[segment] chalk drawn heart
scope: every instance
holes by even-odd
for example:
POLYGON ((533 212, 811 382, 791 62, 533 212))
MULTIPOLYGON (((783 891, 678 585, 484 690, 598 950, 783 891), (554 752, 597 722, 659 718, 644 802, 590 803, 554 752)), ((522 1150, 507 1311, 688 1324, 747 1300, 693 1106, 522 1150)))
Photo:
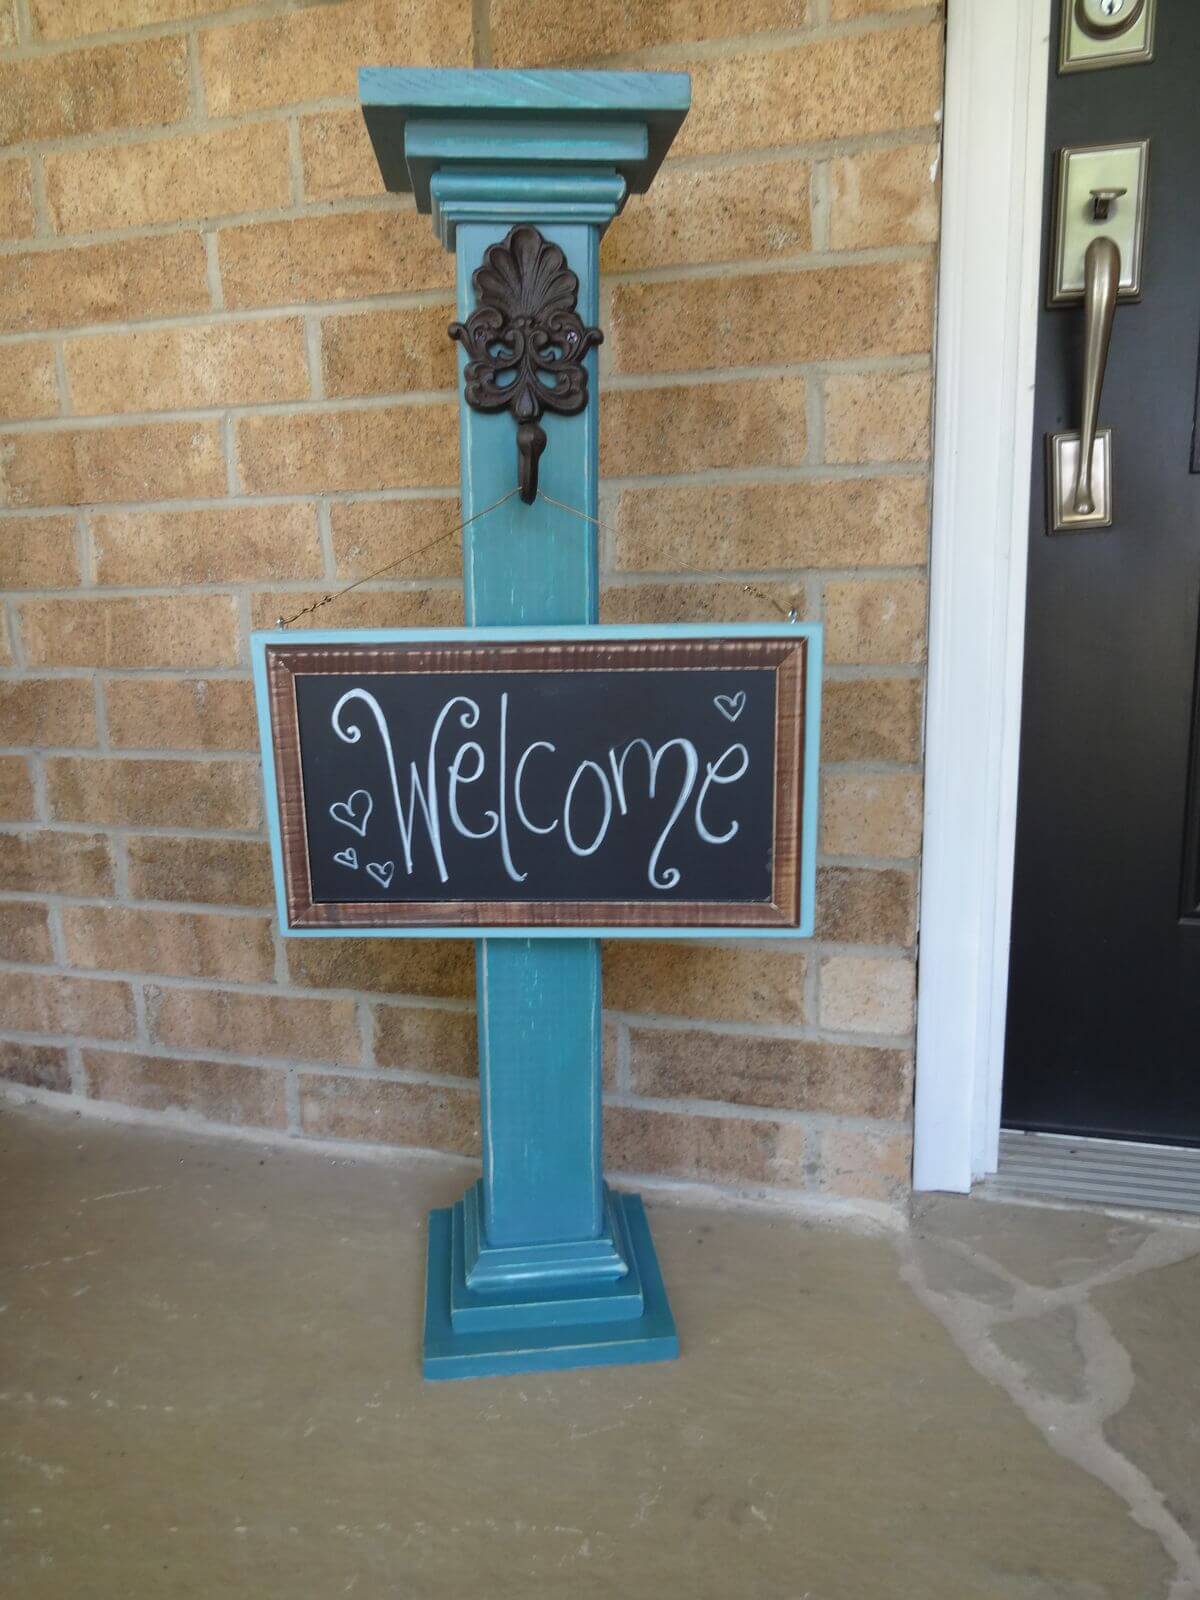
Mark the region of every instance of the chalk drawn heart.
POLYGON ((365 789, 356 789, 349 797, 347 801, 334 803, 329 808, 331 817, 339 823, 350 828, 361 837, 365 836, 368 821, 373 809, 373 801, 371 796, 365 789), (355 806, 360 797, 363 804, 355 806), (361 823, 358 819, 361 812, 361 823))
POLYGON ((352 847, 348 847, 333 856, 334 862, 356 870, 359 864, 356 849, 352 847))
POLYGON ((732 695, 717 694, 712 701, 717 709, 730 723, 737 721, 746 704, 746 690, 740 690, 732 695))
POLYGON ((373 878, 385 889, 389 887, 394 875, 395 863, 390 860, 384 863, 370 862, 366 864, 366 872, 373 878))

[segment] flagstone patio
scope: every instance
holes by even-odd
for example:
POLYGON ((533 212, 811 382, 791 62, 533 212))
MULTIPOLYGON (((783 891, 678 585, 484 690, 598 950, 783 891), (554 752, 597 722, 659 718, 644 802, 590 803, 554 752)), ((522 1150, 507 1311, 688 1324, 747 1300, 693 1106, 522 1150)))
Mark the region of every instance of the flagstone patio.
POLYGON ((679 1363, 430 1385, 419 1376, 424 1214, 465 1187, 465 1168, 424 1158, 384 1159, 101 1122, 37 1105, 4 1105, 0 1128, 0 1586, 26 1600, 206 1596, 500 1600, 533 1597, 730 1600, 1192 1600, 1200 1595, 1200 1227, 947 1197, 920 1201, 911 1220, 841 1226, 766 1210, 705 1209, 651 1192, 649 1211, 684 1347, 679 1363))

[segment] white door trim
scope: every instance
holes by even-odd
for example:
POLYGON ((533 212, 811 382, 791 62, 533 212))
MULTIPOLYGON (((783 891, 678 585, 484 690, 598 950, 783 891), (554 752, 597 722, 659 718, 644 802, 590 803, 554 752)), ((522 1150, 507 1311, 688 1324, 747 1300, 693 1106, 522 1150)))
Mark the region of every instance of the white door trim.
POLYGON ((917 1028, 914 1187, 964 1191, 997 1162, 1014 846, 1044 159, 1045 97, 1050 45, 1050 0, 949 0, 939 302, 936 354, 925 807, 917 1028))

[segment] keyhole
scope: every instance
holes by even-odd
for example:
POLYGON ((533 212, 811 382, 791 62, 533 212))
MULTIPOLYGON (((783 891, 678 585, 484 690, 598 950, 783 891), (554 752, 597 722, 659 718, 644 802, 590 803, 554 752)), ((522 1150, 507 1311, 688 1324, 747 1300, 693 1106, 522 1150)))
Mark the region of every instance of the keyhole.
POLYGON ((1074 0, 1074 20, 1085 35, 1095 39, 1115 39, 1128 33, 1144 15, 1147 0, 1074 0))

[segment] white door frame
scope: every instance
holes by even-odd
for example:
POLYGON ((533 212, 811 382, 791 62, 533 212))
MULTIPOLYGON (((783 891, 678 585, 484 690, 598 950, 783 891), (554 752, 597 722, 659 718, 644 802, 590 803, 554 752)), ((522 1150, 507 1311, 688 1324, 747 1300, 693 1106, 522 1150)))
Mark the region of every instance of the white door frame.
POLYGON ((963 1191, 997 1164, 1015 830, 1044 161, 1045 99, 1050 43, 1050 0, 948 0, 942 227, 936 356, 925 797, 917 1028, 914 1187, 963 1191))

